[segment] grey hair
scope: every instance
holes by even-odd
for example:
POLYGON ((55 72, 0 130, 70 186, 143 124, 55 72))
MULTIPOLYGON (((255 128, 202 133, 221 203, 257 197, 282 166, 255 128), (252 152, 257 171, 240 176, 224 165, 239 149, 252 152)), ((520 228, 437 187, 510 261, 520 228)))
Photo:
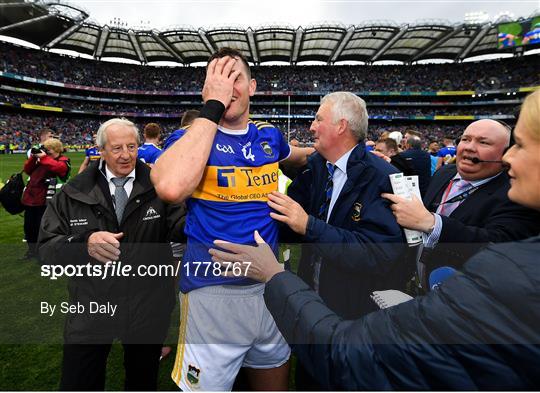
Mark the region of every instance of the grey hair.
POLYGON ((368 115, 365 101, 361 98, 350 92, 335 92, 325 95, 321 101, 321 105, 327 102, 332 104, 333 123, 337 123, 339 120, 344 119, 348 122, 353 135, 357 138, 358 141, 362 141, 367 137, 368 121, 368 115))
POLYGON ((138 129, 134 123, 124 118, 114 118, 102 123, 97 132, 96 143, 100 149, 104 148, 107 141, 107 135, 106 131, 108 127, 115 125, 121 125, 130 127, 133 131, 133 133, 136 138, 137 143, 140 144, 140 137, 138 129))
POLYGON ((422 145, 422 142, 420 137, 416 136, 412 136, 407 139, 407 143, 411 148, 416 149, 421 149, 422 145))

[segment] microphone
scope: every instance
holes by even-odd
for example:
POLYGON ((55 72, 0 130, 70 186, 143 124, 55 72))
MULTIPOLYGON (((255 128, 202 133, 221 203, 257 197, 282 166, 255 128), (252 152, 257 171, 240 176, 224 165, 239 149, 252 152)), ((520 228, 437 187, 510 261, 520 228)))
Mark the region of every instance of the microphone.
POLYGON ((443 266, 433 270, 429 276, 429 287, 431 291, 438 288, 440 284, 441 284, 456 273, 455 269, 447 266, 443 266))
POLYGON ((471 160, 474 164, 483 163, 501 163, 502 165, 503 161, 501 160, 480 160, 479 158, 475 157, 474 156, 471 160))

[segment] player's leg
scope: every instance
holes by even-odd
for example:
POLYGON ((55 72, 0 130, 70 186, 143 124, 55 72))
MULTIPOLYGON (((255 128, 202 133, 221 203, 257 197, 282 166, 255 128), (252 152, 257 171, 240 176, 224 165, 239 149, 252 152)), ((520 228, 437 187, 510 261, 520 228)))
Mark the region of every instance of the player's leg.
POLYGON ((213 286, 196 289, 186 294, 180 294, 180 322, 179 341, 176 355, 176 359, 171 376, 175 383, 184 391, 192 391, 196 390, 209 391, 217 390, 224 391, 231 390, 236 376, 240 368, 245 355, 254 339, 253 333, 249 331, 250 323, 246 323, 246 319, 238 315, 238 310, 250 308, 243 303, 242 298, 235 295, 236 292, 242 292, 241 288, 227 288, 223 286, 213 286))
POLYGON ((288 390, 290 348, 281 334, 275 323, 264 302, 262 290, 254 299, 253 310, 253 315, 258 317, 258 325, 257 340, 247 354, 244 360, 243 366, 247 367, 246 371, 252 390, 272 390, 279 391, 288 390))
POLYGON ((278 367, 267 369, 245 368, 246 372, 251 389, 255 391, 287 391, 288 387, 289 369, 290 363, 288 360, 286 363, 278 367))

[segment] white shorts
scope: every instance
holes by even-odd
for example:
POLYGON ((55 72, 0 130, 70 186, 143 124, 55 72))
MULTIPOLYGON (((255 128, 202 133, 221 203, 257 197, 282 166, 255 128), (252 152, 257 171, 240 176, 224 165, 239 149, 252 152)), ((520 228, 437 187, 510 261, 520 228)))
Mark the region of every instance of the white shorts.
POLYGON ((290 349, 277 327, 264 302, 264 283, 249 286, 239 286, 223 285, 200 288, 186 294, 180 293, 180 321, 179 340, 175 363, 171 376, 175 383, 184 391, 200 390, 205 391, 230 391, 240 367, 263 369, 277 368, 286 363, 290 356, 290 349))

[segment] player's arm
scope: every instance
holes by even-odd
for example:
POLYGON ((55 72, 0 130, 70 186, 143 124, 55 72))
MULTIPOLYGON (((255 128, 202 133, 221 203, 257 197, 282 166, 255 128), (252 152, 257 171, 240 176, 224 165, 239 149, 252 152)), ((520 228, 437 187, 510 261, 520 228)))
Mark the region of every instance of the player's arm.
POLYGON ((160 156, 151 172, 151 178, 159 197, 168 203, 180 203, 189 197, 194 191, 200 182, 207 162, 216 133, 219 120, 231 102, 234 83, 240 72, 239 70, 231 72, 236 60, 229 57, 224 57, 219 59, 215 59, 208 65, 206 78, 203 90, 203 99, 205 103, 200 115, 184 135, 160 156))
POLYGON ((300 167, 306 165, 308 157, 315 152, 315 149, 311 147, 302 147, 304 148, 294 146, 290 146, 291 152, 288 158, 283 161, 285 163, 294 166, 300 167))
POLYGON ((79 168, 78 173, 80 173, 82 172, 88 167, 90 160, 89 156, 86 156, 79 168))

